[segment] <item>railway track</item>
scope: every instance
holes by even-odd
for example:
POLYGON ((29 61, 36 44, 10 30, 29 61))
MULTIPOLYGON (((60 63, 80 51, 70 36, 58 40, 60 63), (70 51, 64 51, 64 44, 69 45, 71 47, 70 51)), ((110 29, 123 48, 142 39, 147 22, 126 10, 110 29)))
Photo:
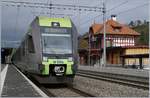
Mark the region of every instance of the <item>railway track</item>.
POLYGON ((110 73, 98 72, 90 71, 82 70, 78 70, 77 74, 75 74, 79 76, 86 77, 95 79, 102 80, 112 82, 118 83, 121 84, 135 87, 145 89, 149 89, 149 78, 144 77, 132 76, 127 75, 115 74, 110 73))
POLYGON ((95 96, 86 92, 74 87, 69 85, 65 85, 63 88, 61 84, 59 88, 58 84, 57 87, 53 87, 45 86, 39 87, 50 97, 95 97, 95 96))
POLYGON ((55 85, 48 85, 50 84, 43 85, 38 82, 33 76, 23 73, 25 75, 37 86, 47 95, 50 97, 91 97, 95 97, 95 96, 79 89, 74 87, 73 85, 60 84, 59 86, 59 84, 55 85), (63 94, 63 92, 67 92, 68 93, 67 96, 65 95, 56 94, 57 92, 57 90, 61 91, 63 94), (74 96, 72 96, 71 92, 74 92, 74 96), (51 91, 52 89, 53 91, 53 92, 51 91), (54 92, 55 90, 56 92, 54 92))
POLYGON ((78 89, 74 87, 71 86, 68 88, 75 92, 83 96, 84 97, 97 97, 84 91, 78 89))

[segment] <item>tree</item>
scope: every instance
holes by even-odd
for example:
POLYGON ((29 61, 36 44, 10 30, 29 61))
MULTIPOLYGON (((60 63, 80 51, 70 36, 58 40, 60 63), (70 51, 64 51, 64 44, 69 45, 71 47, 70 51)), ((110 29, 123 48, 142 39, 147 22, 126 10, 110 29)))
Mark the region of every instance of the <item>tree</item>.
POLYGON ((141 34, 140 39, 139 39, 141 43, 141 44, 146 45, 148 45, 149 39, 148 33, 144 33, 144 31, 142 31, 141 34))
MULTIPOLYGON (((147 21, 145 19, 144 22, 140 22, 136 23, 138 24, 136 27, 136 25, 133 27, 131 28, 133 29, 139 33, 141 34, 137 40, 136 41, 137 44, 140 45, 148 45, 149 43, 149 25, 147 21)), ((137 21, 136 20, 136 22, 137 22, 137 21)))
POLYGON ((134 27, 135 25, 135 24, 132 20, 129 24, 130 27, 134 27))
POLYGON ((137 20, 136 22, 138 27, 139 26, 142 24, 141 20, 137 20))
POLYGON ((148 24, 147 23, 146 19, 145 21, 144 19, 144 25, 148 24))

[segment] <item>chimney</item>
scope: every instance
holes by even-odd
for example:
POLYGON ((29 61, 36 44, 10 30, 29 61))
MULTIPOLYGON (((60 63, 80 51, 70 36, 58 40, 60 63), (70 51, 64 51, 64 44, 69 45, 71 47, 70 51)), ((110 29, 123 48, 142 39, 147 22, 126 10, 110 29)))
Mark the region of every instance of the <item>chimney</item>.
POLYGON ((116 17, 116 15, 111 15, 111 19, 115 21, 117 20, 116 17))

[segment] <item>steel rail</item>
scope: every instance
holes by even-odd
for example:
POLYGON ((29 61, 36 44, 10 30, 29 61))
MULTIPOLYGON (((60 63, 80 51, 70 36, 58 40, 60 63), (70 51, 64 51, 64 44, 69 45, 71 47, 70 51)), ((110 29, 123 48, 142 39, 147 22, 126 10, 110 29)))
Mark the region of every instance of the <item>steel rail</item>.
MULTIPOLYGON (((111 82, 113 82, 126 85, 131 86, 133 86, 139 88, 145 89, 149 89, 149 81, 142 81, 142 78, 141 80, 139 79, 140 80, 132 79, 130 79, 134 77, 132 75, 131 77, 127 76, 126 78, 121 78, 120 79, 121 75, 117 76, 116 74, 116 76, 113 74, 109 74, 111 73, 107 74, 107 73, 103 74, 96 72, 89 71, 85 71, 81 70, 83 71, 78 71, 76 75, 86 77, 95 79, 100 80, 111 82)), ((123 77, 125 77, 124 74, 123 77)))
POLYGON ((86 97, 97 97, 95 95, 88 93, 79 89, 72 86, 68 86, 69 89, 74 92, 81 95, 81 96, 86 97))
MULTIPOLYGON (((41 86, 44 87, 40 89, 44 90, 44 92, 48 95, 52 97, 62 97, 57 94, 51 92, 50 89, 56 89, 56 88, 61 90, 63 88, 69 89, 66 91, 70 91, 80 95, 80 97, 97 97, 93 94, 91 94, 85 91, 79 89, 75 87, 71 84, 63 84, 59 85, 55 85, 54 87, 52 86, 48 87, 50 86, 41 86)), ((71 95, 68 96, 73 97, 71 95)))
POLYGON ((83 73, 90 74, 94 75, 92 74, 97 75, 103 77, 110 77, 111 78, 112 77, 116 79, 120 79, 130 81, 128 80, 135 82, 143 83, 144 84, 148 84, 149 82, 149 78, 147 77, 137 76, 122 74, 113 73, 107 72, 99 72, 95 71, 83 70, 78 70, 78 73, 83 73))
MULTIPOLYGON (((74 87, 68 86, 67 89, 69 89, 71 92, 75 92, 77 94, 81 95, 81 97, 95 97, 94 95, 87 93, 88 92, 82 91, 82 90, 73 87, 74 87)), ((40 87, 44 93, 45 92, 46 94, 51 97, 61 97, 59 95, 57 95, 51 92, 49 89, 53 89, 53 88, 47 88, 47 87, 44 87, 44 86, 40 87)), ((73 97, 71 95, 68 96, 73 97)), ((55 89, 55 88, 54 88, 55 89)), ((60 88, 61 89, 61 88, 60 88)))
MULTIPOLYGON (((28 79, 29 79, 37 86, 47 95, 50 97, 61 97, 58 95, 56 95, 50 91, 49 90, 49 89, 53 89, 53 87, 54 86, 55 89, 56 87, 54 85, 52 86, 53 85, 49 86, 51 85, 43 85, 38 82, 33 76, 26 73, 23 73, 24 75, 28 77, 28 79), (51 88, 48 87, 50 86, 51 88)), ((68 88, 69 90, 74 92, 84 97, 95 97, 95 96, 86 92, 81 90, 74 87, 72 86, 74 85, 67 84, 67 86, 66 86, 62 84, 63 85, 58 85, 57 84, 57 89, 59 86, 61 90, 61 87, 60 86, 64 87, 62 86, 64 86, 68 88)), ((19 67, 18 69, 20 70, 19 67)), ((71 95, 70 96, 71 98, 71 95)))
MULTIPOLYGON (((66 84, 68 85, 64 87, 68 89, 69 89, 69 90, 78 94, 82 96, 80 97, 97 97, 95 96, 94 95, 81 90, 77 88, 73 87, 73 85, 66 84)), ((53 89, 53 86, 50 88, 46 86, 40 84, 36 82, 37 83, 34 82, 42 91, 50 97, 59 97, 61 96, 54 94, 56 93, 52 93, 49 89, 53 89)), ((54 85, 54 89, 59 87, 58 84, 56 88, 54 85)), ((62 85, 64 84, 60 85, 61 86, 64 86, 62 85)), ((70 97, 72 97, 71 94, 70 97)), ((62 87, 59 88, 61 89, 62 87)), ((32 78, 32 80, 33 80, 33 79, 32 78)))

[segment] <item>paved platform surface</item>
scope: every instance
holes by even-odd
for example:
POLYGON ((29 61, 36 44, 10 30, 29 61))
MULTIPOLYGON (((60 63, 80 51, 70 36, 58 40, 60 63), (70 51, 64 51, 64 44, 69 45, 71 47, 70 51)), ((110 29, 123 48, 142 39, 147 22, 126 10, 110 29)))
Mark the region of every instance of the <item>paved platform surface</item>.
POLYGON ((29 83, 15 68, 15 67, 12 66, 14 65, 8 65, 8 68, 4 84, 2 92, 2 95, 0 96, 5 97, 41 97, 41 96, 29 83))
POLYGON ((1 64, 1 72, 3 70, 6 64, 1 64))
POLYGON ((87 66, 83 65, 85 66, 81 65, 77 68, 80 70, 80 69, 83 70, 87 70, 100 72, 104 72, 117 74, 121 74, 135 76, 145 77, 149 78, 149 70, 139 69, 133 69, 125 68, 117 67, 119 68, 115 67, 102 67, 102 68, 98 66, 87 66))

